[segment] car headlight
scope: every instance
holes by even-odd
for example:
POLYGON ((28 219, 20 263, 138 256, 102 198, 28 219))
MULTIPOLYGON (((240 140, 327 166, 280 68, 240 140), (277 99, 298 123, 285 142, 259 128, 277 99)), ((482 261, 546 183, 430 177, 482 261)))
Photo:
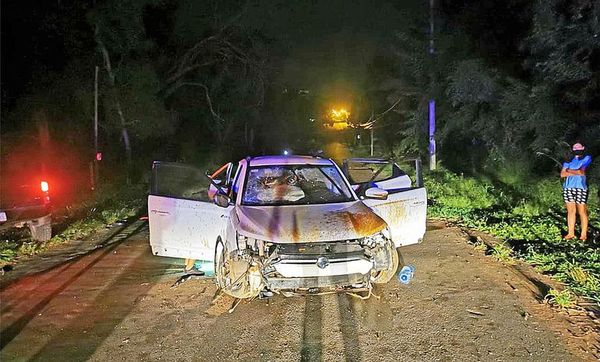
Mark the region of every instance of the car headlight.
POLYGON ((390 231, 386 226, 386 228, 381 231, 381 232, 383 236, 386 240, 390 240, 391 239, 391 235, 390 231))
POLYGON ((250 249, 255 252, 258 252, 260 256, 264 256, 264 254, 270 244, 260 239, 251 238, 237 233, 236 236, 237 240, 238 250, 241 251, 248 249, 250 249))

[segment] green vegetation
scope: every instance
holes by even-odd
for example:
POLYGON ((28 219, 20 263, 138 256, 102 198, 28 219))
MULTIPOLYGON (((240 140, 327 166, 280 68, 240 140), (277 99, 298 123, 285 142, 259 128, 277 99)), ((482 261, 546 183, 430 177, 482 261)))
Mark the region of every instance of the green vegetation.
POLYGON ((576 304, 576 300, 574 295, 567 289, 559 292, 559 291, 553 289, 549 291, 546 297, 546 301, 552 304, 554 304, 562 308, 573 308, 576 304))
POLYGON ((510 264, 513 262, 512 255, 512 249, 505 244, 503 243, 498 243, 492 247, 491 253, 493 257, 500 261, 504 263, 510 264))
POLYGON ((143 197, 145 193, 141 187, 130 187, 122 191, 117 191, 111 187, 106 189, 99 190, 97 197, 74 206, 69 207, 63 211, 54 214, 54 223, 53 227, 55 234, 48 242, 39 242, 31 240, 27 229, 15 230, 4 235, 0 242, 0 264, 8 263, 20 256, 30 256, 47 249, 48 247, 73 240, 80 240, 108 226, 128 219, 136 215, 144 205, 143 197), (59 217, 62 221, 56 222, 59 217))
MULTIPOLYGON (((557 179, 544 179, 529 183, 516 182, 508 185, 498 181, 494 183, 489 180, 460 176, 447 171, 429 173, 424 180, 430 197, 435 202, 429 209, 429 216, 451 220, 462 226, 484 231, 505 241, 488 250, 482 243, 475 245, 479 250, 487 250, 494 258, 509 264, 513 258, 524 260, 535 266, 538 271, 552 276, 567 285, 567 292, 548 297, 558 305, 566 306, 571 292, 600 305, 600 251, 590 232, 587 242, 576 240, 563 240, 562 235, 566 224, 561 193, 561 186, 557 179)), ((600 210, 597 198, 597 186, 591 186, 588 208, 590 217, 590 225, 597 230, 600 229, 600 210)))

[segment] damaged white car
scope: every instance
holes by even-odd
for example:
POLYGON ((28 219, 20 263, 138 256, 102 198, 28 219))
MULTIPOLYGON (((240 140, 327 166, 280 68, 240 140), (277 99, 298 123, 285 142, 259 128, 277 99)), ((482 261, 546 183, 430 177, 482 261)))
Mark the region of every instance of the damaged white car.
POLYGON ((211 187, 205 189, 206 177, 199 169, 175 163, 154 162, 152 191, 148 201, 151 249, 155 255, 213 262, 216 282, 224 292, 236 298, 250 298, 275 292, 286 295, 343 291, 371 291, 373 283, 386 283, 394 276, 399 264, 398 247, 420 242, 425 232, 426 208, 426 192, 419 182, 413 187, 411 180, 392 163, 382 160, 360 159, 343 163, 346 174, 354 181, 352 185, 339 167, 330 159, 305 156, 265 156, 242 159, 237 166, 229 163, 210 176, 211 187))

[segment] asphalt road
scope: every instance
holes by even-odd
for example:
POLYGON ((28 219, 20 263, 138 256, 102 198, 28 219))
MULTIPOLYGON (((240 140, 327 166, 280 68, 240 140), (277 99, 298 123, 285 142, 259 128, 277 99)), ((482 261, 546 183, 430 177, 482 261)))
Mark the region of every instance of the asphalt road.
POLYGON ((67 361, 129 361, 134 360, 197 361, 250 360, 273 361, 313 361, 490 360, 505 361, 524 360, 557 361, 596 360, 590 352, 596 337, 586 326, 576 329, 566 316, 539 302, 531 291, 531 284, 502 264, 473 249, 460 229, 431 226, 423 243, 402 249, 403 260, 416 266, 416 278, 407 286, 395 281, 375 290, 377 296, 364 301, 346 294, 285 298, 278 295, 271 299, 242 302, 229 314, 233 301, 225 297, 215 297, 216 289, 211 279, 193 279, 172 288, 179 274, 182 261, 152 256, 148 243, 148 232, 145 223, 137 222, 119 234, 117 239, 90 253, 65 261, 48 271, 24 277, 4 286, 1 291, 0 360, 67 361))

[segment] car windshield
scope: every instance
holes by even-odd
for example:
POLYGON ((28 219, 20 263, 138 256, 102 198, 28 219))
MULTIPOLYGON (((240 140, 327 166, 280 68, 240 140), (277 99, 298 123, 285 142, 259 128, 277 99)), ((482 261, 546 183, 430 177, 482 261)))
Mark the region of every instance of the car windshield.
POLYGON ((354 200, 352 194, 342 176, 336 167, 332 165, 278 165, 274 166, 262 166, 250 168, 248 177, 241 204, 248 205, 300 205, 345 202, 354 200))

